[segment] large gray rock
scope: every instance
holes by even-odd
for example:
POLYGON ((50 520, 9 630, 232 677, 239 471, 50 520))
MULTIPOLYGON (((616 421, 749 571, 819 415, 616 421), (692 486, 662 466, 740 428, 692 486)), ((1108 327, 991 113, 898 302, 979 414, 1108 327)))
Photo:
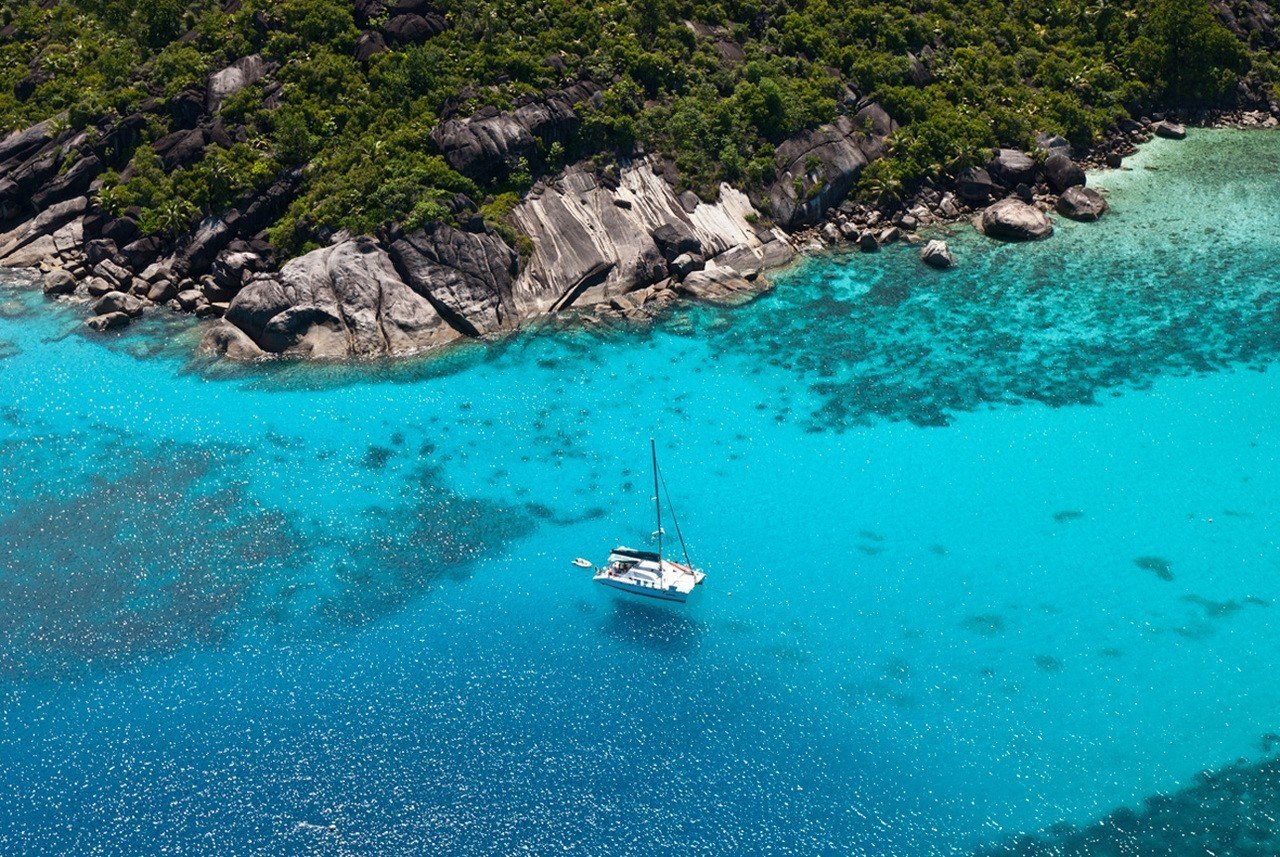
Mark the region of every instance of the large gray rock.
POLYGON ((91 154, 75 161, 67 171, 42 187, 32 197, 32 206, 38 210, 45 210, 54 203, 81 196, 87 193, 93 180, 104 169, 104 163, 96 156, 91 154))
POLYGON ((6 175, 14 168, 41 150, 53 140, 56 124, 53 119, 48 119, 22 130, 12 132, 0 140, 0 176, 6 175))
POLYGON ((778 147, 775 158, 777 180, 769 187, 766 198, 770 214, 777 223, 790 228, 819 221, 827 209, 838 205, 854 187, 865 165, 885 154, 885 138, 898 126, 879 105, 873 103, 864 107, 853 116, 841 116, 835 122, 803 133, 785 141, 778 147))
POLYGON ((986 169, 978 167, 968 167, 961 171, 956 180, 956 193, 963 200, 971 204, 982 204, 992 198, 1000 195, 1002 191, 986 169))
POLYGON ((119 291, 111 291, 94 301, 92 309, 96 315, 109 315, 117 313, 122 313, 130 317, 136 317, 142 315, 145 304, 142 298, 135 295, 119 291))
POLYGON ((1072 158, 1073 150, 1068 140, 1060 135, 1047 132, 1038 132, 1035 138, 1036 148, 1048 154, 1060 153, 1072 158))
POLYGON ((928 266, 939 269, 946 269, 954 266, 954 258, 945 241, 935 239, 929 241, 922 247, 919 255, 922 261, 928 266))
POLYGON ((981 230, 987 235, 994 238, 1013 241, 1032 240, 1044 238, 1052 234, 1053 229, 1051 221, 1045 213, 1034 207, 1016 199, 1008 198, 995 203, 984 210, 980 220, 981 230))
POLYGON ((401 14, 390 19, 383 28, 387 41, 396 44, 415 44, 447 30, 447 23, 444 17, 435 13, 426 14, 401 14))
POLYGON ((77 281, 71 273, 61 268, 56 268, 45 275, 43 279, 43 292, 47 295, 63 295, 72 293, 76 287, 77 281))
POLYGON ((128 314, 121 312, 115 312, 102 315, 96 315, 85 320, 85 324, 92 329, 100 332, 108 330, 121 328, 129 324, 131 318, 128 314))
POLYGON ((391 258, 404 281, 416 292, 426 298, 448 323, 465 335, 478 336, 513 328, 518 321, 512 290, 519 263, 518 255, 496 235, 464 232, 441 223, 433 222, 394 241, 389 248, 391 258))
MULTIPOLYGON (((51 237, 57 230, 81 216, 87 207, 88 201, 86 197, 81 196, 66 201, 57 203, 42 211, 31 220, 0 236, 0 260, 11 256, 42 238, 50 237, 49 246, 56 252, 51 237)), ((20 267, 16 264, 8 264, 12 267, 20 267)))
POLYGON ((234 360, 252 360, 264 357, 266 353, 241 329, 223 319, 211 324, 202 338, 199 350, 202 353, 234 360))
POLYGON ((1060 194, 1070 187, 1077 186, 1082 186, 1086 184, 1086 176, 1082 168, 1070 158, 1061 153, 1054 153, 1047 158, 1044 165, 1044 170, 1048 182, 1055 192, 1060 194))
POLYGON ((991 176, 1006 187, 1013 188, 1020 184, 1034 184, 1037 167, 1035 161, 1025 153, 1015 149, 998 149, 988 164, 987 169, 991 176))
POLYGON ((174 264, 174 270, 186 276, 195 277, 209 270, 219 253, 234 239, 236 231, 235 224, 220 216, 210 216, 202 220, 195 233, 174 264))
POLYGON ((666 260, 670 262, 684 254, 702 254, 701 243, 693 233, 692 228, 683 222, 678 221, 664 224, 652 231, 652 237, 658 249, 666 260))
POLYGON ((557 141, 566 146, 579 123, 574 105, 592 98, 599 90, 595 84, 580 83, 560 91, 524 99, 512 111, 499 111, 492 107, 486 108, 467 118, 452 118, 440 123, 432 133, 432 138, 452 167, 467 176, 482 180, 505 176, 524 158, 532 168, 541 163, 541 152, 557 141))
POLYGON ((258 275, 238 293, 226 310, 225 319, 243 331, 264 351, 324 358, 365 357, 412 354, 451 342, 461 335, 443 319, 432 303, 402 280, 387 253, 371 238, 359 238, 322 248, 290 261, 277 275, 258 275))
POLYGON ((230 65, 209 75, 207 83, 207 106, 209 110, 216 110, 225 99, 238 92, 245 87, 257 82, 269 72, 270 66, 259 54, 239 58, 230 65))
POLYGON ((1103 195, 1094 189, 1078 186, 1072 186, 1062 193, 1056 205, 1056 210, 1060 213, 1069 218, 1080 221, 1094 221, 1101 217, 1108 209, 1108 205, 1103 195))
POLYGON ((1185 127, 1178 123, 1168 120, 1163 120, 1156 123, 1151 127, 1156 136, 1168 139, 1180 140, 1185 138, 1187 133, 1185 127))

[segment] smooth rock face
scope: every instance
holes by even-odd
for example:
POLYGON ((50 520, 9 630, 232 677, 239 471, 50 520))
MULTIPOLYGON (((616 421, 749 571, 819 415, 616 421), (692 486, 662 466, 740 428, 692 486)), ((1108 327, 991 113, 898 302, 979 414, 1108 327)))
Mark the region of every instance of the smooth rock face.
POLYGON ((951 268, 954 264, 954 258, 945 241, 935 239, 928 242, 921 248, 920 257, 925 264, 935 268, 942 269, 951 268))
POLYGON ((1108 205, 1103 195, 1094 189, 1077 186, 1072 186, 1062 193, 1056 205, 1056 210, 1065 216, 1075 220, 1084 221, 1094 221, 1101 217, 1108 209, 1108 205))
POLYGON ((670 275, 665 250, 687 252, 695 239, 704 260, 724 256, 722 267, 729 266, 743 274, 786 260, 793 252, 785 237, 774 231, 758 230, 750 221, 758 214, 744 194, 728 185, 722 185, 719 200, 714 204, 698 202, 690 213, 661 173, 661 163, 649 157, 624 166, 613 188, 584 165, 572 167, 554 180, 540 181, 512 214, 513 225, 532 240, 533 251, 516 280, 513 291, 516 308, 522 317, 593 303, 606 303, 613 297, 658 282, 670 275), (630 202, 629 209, 615 205, 618 197, 630 202))
POLYGON ((999 149, 988 164, 987 169, 992 177, 1007 187, 1012 188, 1020 184, 1034 184, 1037 167, 1035 162, 1027 154, 1015 149, 999 149))
POLYGON ((1152 131, 1158 136, 1163 138, 1180 140, 1185 138, 1187 133, 1185 127, 1178 123, 1167 120, 1163 120, 1152 125, 1152 131))
POLYGON ((207 103, 210 110, 215 109, 227 98, 261 79, 268 72, 268 65, 260 55, 254 54, 237 60, 229 66, 209 76, 207 86, 207 103))
POLYGON ((776 222, 791 228, 818 221, 827 209, 843 200, 853 188, 865 166, 885 153, 885 138, 898 126, 879 105, 873 103, 864 107, 853 116, 841 116, 835 122, 786 140, 778 147, 775 158, 778 180, 769 188, 767 196, 769 212, 776 222), (803 193, 797 191, 797 183, 804 185, 803 193))
POLYGON ((242 330, 224 319, 213 324, 206 331, 202 339, 199 349, 201 353, 224 357, 234 360, 253 360, 265 356, 265 352, 242 330))
POLYGON ((1045 213, 1034 207, 1015 199, 1005 199, 993 204, 984 210, 980 220, 982 231, 990 237, 1014 241, 1041 239, 1052 234, 1053 229, 1051 221, 1045 213))
POLYGON ((470 336, 483 335, 514 327, 518 320, 512 290, 519 263, 518 255, 496 235, 464 232, 441 223, 433 222, 394 241, 389 248, 391 258, 404 281, 416 292, 426 298, 453 327, 470 336))
POLYGON ((323 248, 292 260, 276 275, 260 275, 241 290, 227 308, 225 319, 249 335, 263 351, 327 358, 358 357, 411 354, 456 340, 461 334, 444 321, 430 301, 401 280, 387 253, 371 239, 359 238, 323 248))
POLYGON ((1086 176, 1082 168, 1070 158, 1061 153, 1056 153, 1049 156, 1045 161, 1044 168, 1048 182, 1055 192, 1061 194, 1069 187, 1086 185, 1086 176))

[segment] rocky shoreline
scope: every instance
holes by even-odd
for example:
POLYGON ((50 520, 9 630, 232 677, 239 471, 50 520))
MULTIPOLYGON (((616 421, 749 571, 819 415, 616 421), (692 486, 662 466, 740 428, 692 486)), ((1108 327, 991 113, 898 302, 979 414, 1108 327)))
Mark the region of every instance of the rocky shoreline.
MULTIPOLYGON (((1033 152, 999 149, 985 165, 967 168, 945 186, 926 181, 909 198, 866 204, 850 198, 863 168, 881 155, 896 124, 878 105, 849 96, 847 114, 778 146, 775 182, 748 195, 726 184, 714 201, 679 191, 671 163, 653 154, 604 168, 585 161, 539 180, 506 218, 523 243, 514 248, 480 218, 475 202, 455 199, 452 225, 433 220, 416 229, 392 228, 373 236, 331 235, 329 244, 278 265, 264 230, 296 192, 300 174, 288 173, 232 211, 203 219, 192 233, 173 239, 143 234, 129 212, 110 218, 95 201, 107 163, 142 126, 129 118, 87 134, 45 122, 0 140, 0 215, 9 227, 0 237, 0 267, 40 269, 48 296, 91 301, 90 328, 107 332, 161 306, 210 320, 201 349, 220 357, 247 361, 277 355, 332 359, 412 355, 465 339, 502 335, 536 319, 565 314, 591 321, 651 319, 682 299, 729 305, 747 302, 769 287, 765 272, 791 262, 797 254, 847 247, 870 253, 898 240, 922 244, 921 259, 929 267, 948 268, 954 261, 944 241, 923 242, 922 229, 967 221, 996 240, 1036 240, 1052 234, 1051 212, 1082 221, 1097 220, 1108 208, 1102 195, 1087 187, 1087 168, 1114 167, 1153 136, 1185 137, 1183 122, 1202 126, 1275 127, 1275 109, 1127 120, 1089 151, 1076 153, 1063 138, 1040 134, 1033 152)), ((585 91, 534 98, 507 114, 494 111, 442 122, 436 143, 455 168, 478 176, 502 167, 534 140, 545 140, 573 121, 571 99, 592 97, 585 91)), ((209 104, 266 72, 249 58, 209 77, 209 104)), ((205 146, 220 132, 215 124, 155 142, 155 151, 179 164, 194 133, 205 146)))
POLYGON ((952 184, 942 188, 928 181, 906 199, 888 204, 870 205, 848 200, 826 214, 825 221, 794 234, 793 239, 802 251, 819 252, 843 247, 869 253, 896 241, 927 245, 921 249, 921 260, 933 267, 949 267, 952 262, 944 261, 945 242, 927 241, 918 230, 967 223, 997 240, 1036 240, 1052 234, 1050 212, 1087 223, 1104 215, 1108 206, 1102 195, 1087 187, 1087 175, 1092 170, 1121 168, 1124 158, 1137 152, 1139 146, 1157 137, 1184 139, 1187 127, 1212 128, 1273 129, 1280 125, 1280 109, 1272 109, 1204 111, 1182 116, 1161 113, 1124 122, 1089 150, 1076 154, 1064 138, 1040 134, 1035 152, 999 149, 985 166, 963 170, 952 184), (1021 206, 1006 204, 1015 199, 1021 206))

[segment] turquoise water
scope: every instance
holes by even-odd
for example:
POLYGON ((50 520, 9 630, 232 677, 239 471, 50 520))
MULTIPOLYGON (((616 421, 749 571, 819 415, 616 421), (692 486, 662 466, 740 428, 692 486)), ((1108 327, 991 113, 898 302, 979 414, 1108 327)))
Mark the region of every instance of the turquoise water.
POLYGON ((776 291, 745 309, 680 311, 655 330, 547 331, 428 363, 357 367, 210 368, 188 357, 198 331, 161 317, 114 338, 82 335, 80 307, 52 305, 18 281, 0 295, 0 853, 209 853, 964 854, 1059 824, 1024 853, 1044 853, 1106 814, 1195 784, 1197 772, 1240 763, 1234 785, 1183 793, 1231 818, 1243 776, 1255 797, 1277 778, 1268 763, 1280 726, 1277 515, 1280 511, 1280 282, 1279 135, 1199 131, 1183 143, 1154 142, 1126 170, 1099 176, 1114 210, 1098 225, 1060 223, 1053 239, 1030 247, 995 246, 957 229, 957 270, 929 272, 900 247, 875 255, 812 261, 780 277, 776 291), (569 560, 644 541, 650 528, 646 439, 657 436, 673 498, 707 584, 685 607, 638 602, 594 586, 569 560))

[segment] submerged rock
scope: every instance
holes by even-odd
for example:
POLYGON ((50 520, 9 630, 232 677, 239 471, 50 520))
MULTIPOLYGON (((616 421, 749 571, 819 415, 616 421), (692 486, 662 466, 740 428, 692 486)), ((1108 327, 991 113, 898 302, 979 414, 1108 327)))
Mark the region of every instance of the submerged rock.
POLYGON ((934 239, 926 243, 920 250, 920 258, 925 264, 938 269, 946 269, 954 266, 954 258, 945 241, 934 239))
POLYGON ((223 319, 213 324, 206 330, 199 347, 201 353, 237 360, 253 360, 265 356, 265 352, 241 329, 223 319))
POLYGON ((1074 186, 1069 188, 1060 196, 1056 205, 1056 210, 1065 216, 1075 220, 1084 221, 1094 221, 1101 217, 1108 209, 1108 205, 1103 195, 1094 189, 1078 186, 1074 186))
POLYGON ((1034 240, 1044 238, 1052 234, 1053 228, 1050 218, 1039 209, 1015 199, 1004 199, 986 208, 980 219, 981 230, 990 237, 1011 241, 1034 240))
POLYGON ((760 294, 760 290, 756 288, 747 280, 731 269, 718 267, 711 267, 692 273, 677 286, 678 293, 698 301, 724 306, 737 306, 751 301, 760 294))
POLYGON ((127 314, 123 312, 113 312, 105 314, 96 315, 86 320, 85 325, 99 332, 123 327, 129 324, 131 317, 127 314))

